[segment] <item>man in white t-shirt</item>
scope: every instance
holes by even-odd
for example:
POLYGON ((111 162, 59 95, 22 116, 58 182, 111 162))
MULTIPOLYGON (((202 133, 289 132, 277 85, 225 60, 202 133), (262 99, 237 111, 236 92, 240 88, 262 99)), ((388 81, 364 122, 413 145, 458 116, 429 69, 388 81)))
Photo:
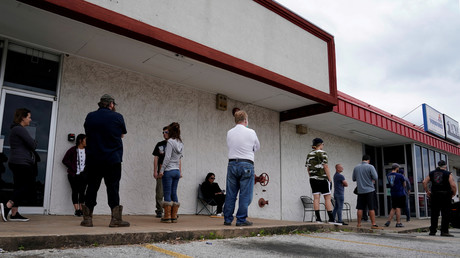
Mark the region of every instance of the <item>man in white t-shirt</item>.
POLYGON ((227 172, 226 193, 226 197, 224 209, 224 225, 230 226, 233 220, 233 215, 238 192, 239 192, 239 205, 236 217, 236 226, 249 226, 253 223, 245 219, 248 217, 248 207, 252 201, 254 182, 254 153, 260 149, 260 144, 257 135, 254 130, 248 128, 248 114, 241 110, 234 113, 236 126, 228 131, 227 135, 228 155, 229 160, 227 172))

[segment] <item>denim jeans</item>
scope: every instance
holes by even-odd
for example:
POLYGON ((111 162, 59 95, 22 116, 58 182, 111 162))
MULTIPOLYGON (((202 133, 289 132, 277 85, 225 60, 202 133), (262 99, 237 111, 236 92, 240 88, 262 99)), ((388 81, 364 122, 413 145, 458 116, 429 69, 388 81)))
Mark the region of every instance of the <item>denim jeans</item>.
POLYGON ((254 179, 254 168, 253 164, 246 162, 240 162, 233 161, 228 163, 227 173, 226 192, 226 196, 224 210, 224 216, 225 222, 231 223, 233 220, 233 215, 238 192, 239 190, 239 199, 238 210, 236 215, 237 223, 245 222, 248 215, 248 207, 251 202, 253 197, 254 179))
POLYGON ((343 222, 342 218, 342 214, 344 202, 344 196, 342 195, 335 195, 334 193, 335 205, 332 213, 333 215, 334 221, 337 215, 337 222, 343 222))
POLYGON ((410 211, 410 195, 408 194, 406 194, 405 212, 406 216, 406 221, 410 221, 411 212, 410 211))
POLYGON ((169 202, 173 201, 174 202, 178 202, 177 192, 177 188, 180 177, 180 171, 177 169, 172 169, 174 170, 165 171, 163 176, 162 179, 164 198, 164 202, 169 202))

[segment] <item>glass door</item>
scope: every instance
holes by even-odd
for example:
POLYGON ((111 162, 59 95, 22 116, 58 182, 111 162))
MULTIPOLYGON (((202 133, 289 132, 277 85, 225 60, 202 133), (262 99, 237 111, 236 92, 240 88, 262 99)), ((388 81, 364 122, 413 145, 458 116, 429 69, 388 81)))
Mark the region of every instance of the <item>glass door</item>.
MULTIPOLYGON (((54 152, 54 145, 55 119, 53 119, 56 115, 56 102, 53 97, 49 97, 11 90, 3 90, 1 96, 0 108, 1 134, 4 139, 2 151, 4 156, 9 157, 10 151, 10 145, 9 141, 10 127, 12 123, 15 110, 19 108, 26 108, 31 110, 32 123, 26 128, 30 134, 37 142, 37 152, 40 158, 40 162, 38 162, 38 170, 36 176, 36 181, 31 198, 24 205, 20 206, 21 213, 29 213, 41 214, 46 213, 49 206, 50 192, 50 183, 52 167, 52 160, 54 152)), ((4 202, 9 199, 13 191, 13 178, 12 173, 8 167, 7 162, 3 162, 0 167, 0 201, 4 202)))

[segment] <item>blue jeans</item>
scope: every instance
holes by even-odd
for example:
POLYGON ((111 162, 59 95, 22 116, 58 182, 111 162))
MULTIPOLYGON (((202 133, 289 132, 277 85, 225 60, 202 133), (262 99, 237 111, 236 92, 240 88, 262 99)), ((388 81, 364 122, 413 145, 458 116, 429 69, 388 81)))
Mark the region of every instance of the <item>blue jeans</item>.
POLYGON ((343 222, 342 218, 342 214, 344 202, 344 196, 342 195, 335 195, 334 193, 335 205, 332 214, 335 221, 336 215, 337 217, 337 222, 343 222))
POLYGON ((410 210, 410 195, 408 194, 407 193, 406 198, 405 211, 406 217, 406 221, 410 221, 410 213, 411 215, 410 210))
POLYGON ((252 201, 254 184, 254 165, 250 163, 246 162, 239 162, 233 161, 228 163, 227 173, 226 192, 226 196, 224 210, 224 216, 225 222, 231 223, 233 220, 233 215, 238 192, 239 190, 239 205, 238 210, 236 215, 237 223, 245 222, 248 215, 248 207, 252 201))
POLYGON ((163 190, 164 196, 164 200, 165 202, 169 202, 173 201, 174 202, 178 202, 177 192, 177 188, 180 177, 180 172, 177 168, 173 170, 165 171, 162 178, 163 190))

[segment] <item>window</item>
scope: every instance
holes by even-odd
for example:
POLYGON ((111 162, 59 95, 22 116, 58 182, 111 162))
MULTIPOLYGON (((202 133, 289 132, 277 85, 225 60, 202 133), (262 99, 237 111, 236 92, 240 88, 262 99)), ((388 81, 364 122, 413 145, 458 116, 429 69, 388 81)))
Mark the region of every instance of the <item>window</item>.
POLYGON ((52 54, 39 50, 22 46, 12 43, 8 45, 6 61, 4 85, 7 86, 32 91, 55 96, 57 91, 60 59, 58 55, 52 54))

